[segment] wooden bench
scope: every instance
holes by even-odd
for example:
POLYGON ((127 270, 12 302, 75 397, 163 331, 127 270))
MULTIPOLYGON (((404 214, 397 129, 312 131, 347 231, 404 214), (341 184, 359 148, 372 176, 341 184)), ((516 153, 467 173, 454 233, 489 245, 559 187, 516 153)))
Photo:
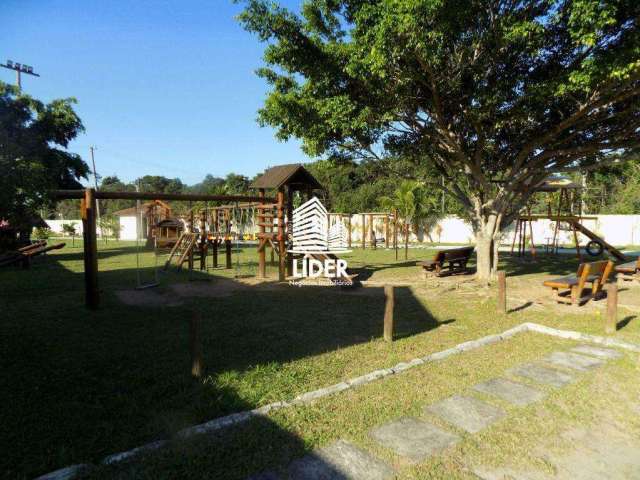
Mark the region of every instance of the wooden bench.
POLYGON ((467 264, 474 250, 474 247, 464 247, 451 249, 442 250, 437 253, 432 260, 417 262, 417 265, 422 266, 426 277, 430 275, 441 276, 446 273, 449 274, 467 272, 467 264))
POLYGON ((613 269, 613 261, 596 261, 598 262, 584 263, 579 265, 576 275, 567 276, 545 281, 542 285, 552 288, 554 299, 560 303, 575 304, 580 304, 598 296, 602 293, 602 289, 613 269), (587 283, 591 283, 591 289, 589 293, 583 296, 583 291, 587 283))
POLYGON ((617 279, 621 281, 629 280, 634 281, 640 282, 640 256, 634 261, 622 264, 615 266, 615 271, 617 275, 617 279))

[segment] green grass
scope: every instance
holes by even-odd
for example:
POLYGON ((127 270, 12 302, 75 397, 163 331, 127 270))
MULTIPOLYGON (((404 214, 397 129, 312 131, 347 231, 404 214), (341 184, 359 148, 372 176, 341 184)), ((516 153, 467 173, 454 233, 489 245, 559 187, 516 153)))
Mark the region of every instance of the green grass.
MULTIPOLYGON (((5 478, 28 478, 74 463, 99 461, 105 455, 129 449, 159 438, 170 438, 178 429, 226 414, 259 406, 419 356, 528 321, 602 334, 602 322, 595 314, 546 312, 526 310, 496 316, 492 290, 432 288, 422 281, 414 260, 431 257, 433 250, 409 249, 409 261, 389 250, 355 250, 344 258, 373 286, 355 293, 332 288, 252 287, 224 297, 183 299, 182 306, 151 308, 125 306, 116 299, 114 291, 136 286, 136 247, 128 242, 99 243, 102 307, 94 313, 84 309, 81 241, 76 240, 75 248, 68 247, 35 262, 31 270, 0 270, 0 340, 2 376, 0 380, 1 470, 5 478), (196 381, 189 376, 188 325, 192 310, 201 312, 205 377, 196 381), (396 326, 398 340, 389 345, 381 340, 384 299, 381 285, 386 282, 413 284, 397 287, 396 326)), ((367 426, 397 413, 378 401, 362 398, 369 387, 314 406, 282 413, 232 433, 218 454, 190 442, 175 446, 182 454, 164 453, 136 473, 159 479, 159 469, 174 468, 193 478, 223 468, 229 478, 243 478, 246 472, 284 461, 330 439, 352 434, 359 439, 367 426), (362 420, 348 422, 363 402, 362 420), (291 445, 286 456, 276 445, 291 445)), ((515 359, 543 351, 554 342, 536 337, 528 349, 517 345, 493 347, 482 371, 486 376, 515 359)), ((542 259, 535 265, 506 261, 509 273, 533 278, 575 270, 575 258, 561 260, 542 259)), ((443 362, 428 389, 433 395, 461 387, 465 376, 459 371, 470 355, 451 362, 443 362)), ((255 275, 257 260, 253 247, 238 252, 238 266, 210 271, 211 278, 255 275)), ((158 292, 171 296, 170 284, 188 282, 188 272, 163 274, 158 292)), ((142 282, 153 278, 154 252, 141 251, 142 282)), ((640 322, 631 321, 616 335, 632 341, 640 341, 640 322)), ((390 392, 404 392, 400 384, 390 392)), ((276 275, 275 267, 269 267, 271 278, 276 275)))

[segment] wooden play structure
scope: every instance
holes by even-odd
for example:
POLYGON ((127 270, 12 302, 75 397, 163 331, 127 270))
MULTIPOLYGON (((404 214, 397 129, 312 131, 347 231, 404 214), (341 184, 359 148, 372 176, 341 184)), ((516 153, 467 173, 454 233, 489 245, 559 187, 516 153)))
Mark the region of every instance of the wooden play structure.
POLYGON ((184 230, 184 225, 180 220, 171 218, 161 220, 152 226, 152 236, 156 246, 159 248, 166 248, 173 247, 178 241, 184 230))
POLYGON ((354 213, 356 214, 332 213, 327 213, 329 227, 337 221, 346 223, 347 237, 347 242, 348 248, 352 248, 352 234, 353 230, 352 217, 359 217, 361 220, 360 224, 361 232, 360 246, 364 249, 368 247, 376 249, 378 244, 383 242, 385 248, 397 248, 398 242, 398 217, 397 212, 392 213, 376 212, 354 213), (376 221, 383 221, 383 240, 380 242, 376 234, 376 221))
POLYGON ((617 275, 617 279, 619 282, 632 281, 640 283, 640 256, 636 260, 626 263, 615 266, 615 272, 617 275))
POLYGON ((545 281, 543 285, 552 289, 554 300, 560 303, 579 305, 586 303, 589 299, 597 299, 602 295, 604 286, 613 270, 613 262, 608 260, 588 263, 581 263, 578 268, 576 275, 567 276, 545 281), (590 283, 591 287, 588 293, 584 295, 585 286, 590 283))
MULTIPOLYGON (((97 309, 100 302, 98 284, 98 269, 96 227, 96 203, 98 199, 148 200, 154 202, 163 201, 218 202, 240 208, 240 202, 246 202, 254 210, 258 228, 258 278, 266 278, 266 250, 271 247, 278 257, 278 279, 283 282, 292 272, 292 257, 287 248, 292 226, 293 196, 296 191, 310 199, 314 191, 323 187, 300 163, 269 168, 252 184, 252 188, 257 190, 258 195, 227 195, 179 194, 144 192, 117 192, 97 191, 91 188, 84 190, 63 190, 50 192, 53 197, 59 199, 79 199, 81 203, 81 211, 83 224, 86 306, 91 309, 97 309), (267 196, 267 191, 275 196, 267 196)), ((206 209, 201 212, 199 217, 200 227, 198 233, 193 226, 195 214, 192 210, 190 224, 173 247, 171 257, 181 265, 187 260, 192 265, 197 244, 199 252, 207 252, 206 245, 214 245, 212 239, 223 239, 226 245, 227 265, 230 265, 231 238, 228 234, 233 218, 228 217, 224 226, 219 223, 219 211, 224 209, 218 208, 215 216, 218 220, 210 221, 213 226, 211 232, 206 231, 207 215, 206 209)), ((206 257, 206 253, 200 255, 201 263, 206 257)))
POLYGON ((473 252, 475 247, 464 247, 442 250, 438 251, 432 260, 422 261, 417 262, 417 265, 422 266, 425 277, 433 275, 438 277, 458 273, 468 273, 467 264, 473 252))
POLYGON ((547 252, 558 253, 560 246, 560 231, 565 230, 572 232, 578 259, 582 260, 582 255, 578 232, 590 239, 583 249, 591 256, 598 256, 605 250, 612 256, 621 261, 626 261, 625 256, 617 249, 608 243, 601 237, 583 225, 584 220, 596 220, 596 217, 583 216, 581 212, 574 213, 572 196, 582 187, 565 177, 558 176, 549 178, 533 187, 536 193, 541 192, 549 193, 558 192, 558 201, 554 214, 553 207, 549 202, 547 214, 532 214, 530 205, 526 207, 526 214, 517 217, 515 231, 511 248, 513 254, 517 242, 517 256, 525 257, 528 239, 530 246, 531 256, 535 259, 537 253, 533 231, 533 223, 544 219, 554 221, 554 232, 552 238, 548 239, 544 247, 547 252))
POLYGON ((60 243, 48 246, 46 241, 39 241, 36 242, 18 249, 18 250, 6 253, 0 256, 0 267, 21 263, 24 268, 29 268, 32 258, 45 253, 49 251, 63 248, 67 244, 63 243, 60 243))

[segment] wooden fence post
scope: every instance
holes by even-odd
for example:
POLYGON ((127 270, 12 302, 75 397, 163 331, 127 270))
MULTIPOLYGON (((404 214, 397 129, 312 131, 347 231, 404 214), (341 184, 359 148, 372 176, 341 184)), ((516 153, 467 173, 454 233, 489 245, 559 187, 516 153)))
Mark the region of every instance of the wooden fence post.
POLYGON ((618 287, 616 283, 608 284, 607 293, 607 311, 605 327, 605 334, 614 334, 617 329, 617 314, 618 292, 618 287))
POLYGON ((384 285, 385 302, 384 325, 384 340, 388 342, 393 342, 394 318, 394 287, 391 285, 384 285))
POLYGON ((199 312, 195 311, 192 314, 190 321, 190 342, 191 364, 191 375, 199 379, 201 377, 203 368, 202 356, 201 339, 200 331, 201 325, 201 317, 199 312))
POLYGON ((501 270, 497 272, 498 288, 497 308, 498 312, 503 314, 507 312, 507 306, 506 283, 506 276, 505 271, 501 270))

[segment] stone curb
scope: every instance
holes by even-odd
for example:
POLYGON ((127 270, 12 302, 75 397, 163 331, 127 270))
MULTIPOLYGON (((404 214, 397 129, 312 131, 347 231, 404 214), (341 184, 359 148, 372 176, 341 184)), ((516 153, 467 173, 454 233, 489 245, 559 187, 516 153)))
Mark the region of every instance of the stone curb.
MULTIPOLYGON (((336 384, 299 395, 292 400, 274 402, 252 410, 235 413, 186 428, 178 432, 176 436, 184 439, 197 435, 210 433, 243 423, 253 418, 264 416, 269 412, 292 406, 307 404, 324 397, 379 380, 388 376, 400 373, 423 364, 442 360, 448 357, 508 339, 521 332, 534 332, 566 339, 583 341, 620 348, 640 353, 640 346, 614 339, 571 331, 557 329, 534 323, 526 322, 498 334, 494 334, 458 344, 454 347, 406 362, 401 362, 390 368, 377 370, 361 376, 352 378, 336 384)), ((159 440, 127 451, 109 455, 102 460, 102 464, 114 464, 132 459, 140 454, 159 449, 168 444, 168 440, 159 440)), ((39 477, 35 480, 70 480, 94 467, 90 464, 79 464, 70 466, 39 477)))

